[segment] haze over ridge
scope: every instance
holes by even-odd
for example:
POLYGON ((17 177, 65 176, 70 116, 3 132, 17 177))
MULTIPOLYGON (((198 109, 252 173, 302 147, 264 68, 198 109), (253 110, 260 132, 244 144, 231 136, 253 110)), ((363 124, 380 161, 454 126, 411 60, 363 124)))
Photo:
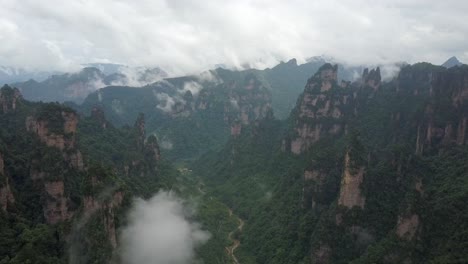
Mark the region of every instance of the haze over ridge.
POLYGON ((58 2, 57 0, 31 1, 0 0, 2 7, 0 11, 0 65, 8 65, 39 69, 67 70, 76 69, 80 64, 95 62, 111 62, 129 65, 160 66, 171 73, 184 74, 202 71, 220 63, 229 66, 242 67, 247 65, 258 68, 271 67, 281 60, 297 58, 299 63, 314 55, 325 54, 356 64, 428 61, 437 64, 443 63, 448 57, 455 55, 462 61, 468 61, 468 46, 464 38, 468 33, 468 25, 464 21, 468 6, 468 2, 451 0, 442 2, 433 0, 387 1, 372 2, 367 0, 351 1, 308 1, 296 0, 285 3, 281 1, 214 1, 194 2, 185 0, 169 1, 162 0, 152 1, 79 1, 58 2))

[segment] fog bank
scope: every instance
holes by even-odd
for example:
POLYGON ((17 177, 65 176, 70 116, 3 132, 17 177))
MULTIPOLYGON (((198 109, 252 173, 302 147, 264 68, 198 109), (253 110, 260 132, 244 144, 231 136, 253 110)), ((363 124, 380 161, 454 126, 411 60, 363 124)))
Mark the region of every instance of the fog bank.
POLYGON ((161 191, 149 200, 136 199, 132 208, 129 213, 129 225, 122 230, 121 239, 121 253, 122 263, 127 264, 180 264, 191 263, 195 256, 194 252, 195 248, 206 242, 211 237, 209 233, 201 229, 200 225, 191 219, 191 211, 184 201, 171 192, 161 191))

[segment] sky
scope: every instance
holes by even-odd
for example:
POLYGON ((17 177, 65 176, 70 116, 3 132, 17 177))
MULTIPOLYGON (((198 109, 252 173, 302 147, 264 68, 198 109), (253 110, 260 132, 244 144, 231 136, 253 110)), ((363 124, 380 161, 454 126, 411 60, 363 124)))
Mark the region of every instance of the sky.
POLYGON ((216 0, 191 1, 185 0, 20 0, 0 0, 0 65, 46 70, 71 70, 84 63, 101 62, 119 63, 134 66, 158 66, 169 72, 181 74, 199 72, 221 64, 231 67, 250 67, 261 68, 274 66, 278 62, 296 58, 300 63, 313 56, 325 55, 350 64, 381 64, 405 61, 411 63, 426 61, 439 64, 454 55, 464 62, 468 62, 468 23, 466 19, 468 12, 468 1, 462 0, 340 0, 235 0, 230 1, 216 0))

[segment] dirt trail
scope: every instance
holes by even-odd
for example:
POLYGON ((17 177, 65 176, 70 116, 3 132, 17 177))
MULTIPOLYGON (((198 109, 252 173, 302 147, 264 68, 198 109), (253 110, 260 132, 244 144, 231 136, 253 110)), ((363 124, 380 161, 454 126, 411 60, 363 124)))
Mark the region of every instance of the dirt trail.
MULTIPOLYGON (((233 241, 233 245, 226 247, 226 252, 227 250, 229 257, 230 255, 232 259, 235 264, 239 264, 239 262, 234 254, 236 249, 240 246, 240 241, 237 239, 233 238, 234 233, 238 230, 241 231, 244 225, 244 221, 238 217, 237 217, 239 224, 236 229, 230 232, 228 236, 229 240, 233 241)), ((232 209, 229 209, 229 213, 231 217, 233 214, 233 213, 232 209)))

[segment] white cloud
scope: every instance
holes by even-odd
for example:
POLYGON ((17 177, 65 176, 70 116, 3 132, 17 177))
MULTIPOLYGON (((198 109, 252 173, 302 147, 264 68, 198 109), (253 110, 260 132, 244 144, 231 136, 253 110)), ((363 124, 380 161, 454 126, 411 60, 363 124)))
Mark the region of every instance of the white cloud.
POLYGON ((198 83, 193 81, 188 81, 190 82, 185 82, 182 91, 182 93, 184 93, 188 91, 190 91, 193 96, 199 95, 198 94, 203 87, 198 83))
POLYGON ((129 214, 129 225, 123 229, 122 234, 121 245, 122 259, 124 264, 175 264, 192 263, 194 257, 194 249, 209 240, 210 234, 202 230, 199 224, 189 220, 191 216, 190 209, 185 206, 183 201, 172 193, 164 192, 160 192, 148 201, 140 199, 136 200, 129 214))
POLYGON ((463 61, 468 62, 468 24, 466 20, 468 2, 457 0, 384 0, 380 1, 362 0, 320 0, 316 1, 298 0, 285 1, 273 0, 206 1, 172 0, 145 0, 139 1, 121 0, 83 1, 35 0, 0 0, 0 41, 0 65, 22 66, 45 69, 69 69, 88 62, 103 61, 121 63, 129 65, 160 66, 171 74, 182 74, 199 72, 219 63, 234 67, 243 67, 248 63, 250 67, 272 66, 280 60, 287 60, 294 57, 300 62, 311 56, 325 54, 356 64, 384 64, 397 61, 417 62, 422 61, 441 63, 450 56, 457 55, 463 61))
POLYGON ((197 77, 197 79, 201 82, 208 82, 216 84, 220 84, 224 81, 222 79, 218 77, 216 72, 211 70, 207 70, 209 71, 204 71, 200 73, 197 77))
POLYGON ((157 107, 167 113, 171 112, 173 107, 174 106, 176 102, 174 98, 170 96, 166 93, 155 93, 154 91, 156 98, 162 103, 159 103, 157 107))

